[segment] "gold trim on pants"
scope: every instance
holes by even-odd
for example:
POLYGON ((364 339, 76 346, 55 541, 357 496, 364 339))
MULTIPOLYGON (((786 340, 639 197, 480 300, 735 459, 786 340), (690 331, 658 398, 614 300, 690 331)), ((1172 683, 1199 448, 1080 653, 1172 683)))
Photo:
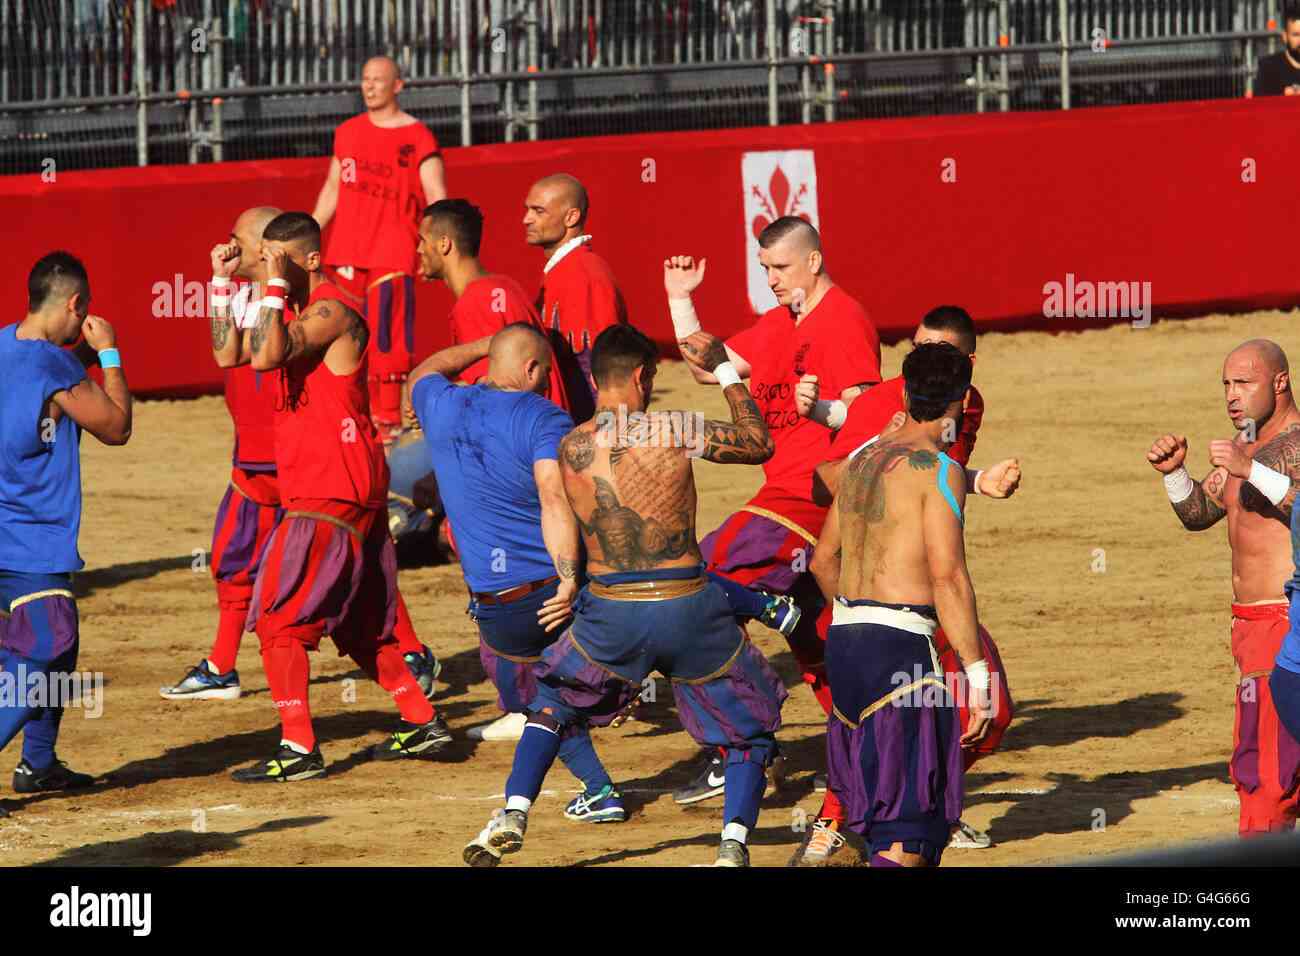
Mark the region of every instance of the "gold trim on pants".
POLYGON ((933 686, 946 690, 946 686, 943 681, 932 675, 928 675, 920 679, 896 688, 872 704, 862 710, 856 723, 843 715, 837 708, 833 707, 833 715, 843 723, 853 729, 857 729, 865 719, 897 698, 915 691, 924 686, 933 686))
POLYGON ((618 601, 650 602, 675 599, 699 593, 706 587, 707 581, 704 575, 689 579, 649 580, 606 585, 593 579, 588 586, 590 593, 596 597, 618 601))
POLYGON ((364 537, 359 530, 341 519, 327 514, 305 511, 287 511, 284 518, 306 518, 328 523, 345 530, 355 537, 358 542, 364 544, 364 537))
POLYGON ((744 505, 740 510, 764 517, 775 522, 798 535, 815 547, 817 543, 816 537, 793 521, 773 511, 753 505, 744 505))

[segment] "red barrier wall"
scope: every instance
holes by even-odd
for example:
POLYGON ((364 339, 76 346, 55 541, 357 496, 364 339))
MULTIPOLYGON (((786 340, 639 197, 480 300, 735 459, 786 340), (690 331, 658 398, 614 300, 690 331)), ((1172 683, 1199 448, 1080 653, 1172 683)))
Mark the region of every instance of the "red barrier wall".
MULTIPOLYGON (((661 260, 676 252, 707 256, 710 266, 696 305, 708 329, 725 334, 743 327, 753 313, 746 292, 746 210, 741 158, 749 151, 814 150, 819 221, 831 276, 865 304, 887 340, 907 333, 927 308, 946 301, 965 305, 982 325, 1043 327, 1044 284, 1073 275, 1091 281, 1149 281, 1158 314, 1221 308, 1269 307, 1300 301, 1292 235, 1300 104, 1279 98, 1044 113, 973 116, 614 137, 450 149, 445 153, 451 192, 480 204, 487 216, 483 258, 491 268, 514 275, 532 292, 539 284, 543 254, 522 242, 521 203, 530 182, 551 171, 571 171, 589 186, 594 247, 611 261, 635 322, 666 343, 671 337, 661 286, 661 260)), ((252 204, 311 209, 327 163, 321 159, 61 173, 53 184, 34 176, 0 178, 0 253, 10 275, 0 292, 0 323, 18 319, 25 311, 24 279, 34 259, 53 248, 65 247, 85 259, 93 281, 93 310, 115 322, 133 387, 139 392, 181 394, 218 389, 221 377, 209 359, 205 318, 153 318, 154 283, 207 279, 207 249, 225 236, 236 213, 252 204)), ((444 344, 450 295, 440 286, 420 286, 420 351, 444 344)), ((782 193, 769 182, 754 187, 778 203, 782 193)))

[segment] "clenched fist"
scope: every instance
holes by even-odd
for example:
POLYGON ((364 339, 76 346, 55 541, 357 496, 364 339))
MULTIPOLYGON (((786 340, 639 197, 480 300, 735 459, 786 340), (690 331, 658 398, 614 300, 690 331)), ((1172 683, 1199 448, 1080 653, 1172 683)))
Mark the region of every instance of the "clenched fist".
POLYGON ((238 266, 241 255, 241 248, 237 241, 232 241, 216 245, 211 249, 211 260, 214 276, 229 277, 233 276, 238 266))
POLYGON ((813 374, 804 374, 796 386, 794 397, 796 411, 799 416, 805 418, 810 416, 819 398, 819 390, 818 377, 813 374))
POLYGON ((1013 458, 1002 461, 986 469, 980 474, 978 491, 985 496, 993 498, 1009 498, 1020 486, 1021 474, 1018 459, 1013 458))
POLYGON ((1209 453, 1211 464, 1215 467, 1223 467, 1232 476, 1244 479, 1249 478, 1253 460, 1243 449, 1240 440, 1217 439, 1210 442, 1209 453))
POLYGON ((690 256, 671 256, 664 261, 664 284, 668 299, 687 299, 703 280, 707 260, 702 258, 697 261, 690 256))
POLYGON ((707 372, 711 372, 724 362, 729 361, 725 346, 721 340, 707 332, 700 331, 679 342, 683 357, 691 364, 707 372))
POLYGON ((87 344, 97 352, 115 347, 115 332, 112 326, 103 318, 89 314, 82 324, 82 334, 87 344))
POLYGON ((287 278, 287 270, 289 259, 287 252, 280 243, 272 244, 263 243, 261 251, 261 257, 267 264, 267 276, 268 280, 276 278, 287 278))
POLYGON ((1147 454, 1147 459, 1157 471, 1163 474, 1171 474, 1183 465, 1187 453, 1188 443, 1185 436, 1175 436, 1171 434, 1167 434, 1156 439, 1147 454))

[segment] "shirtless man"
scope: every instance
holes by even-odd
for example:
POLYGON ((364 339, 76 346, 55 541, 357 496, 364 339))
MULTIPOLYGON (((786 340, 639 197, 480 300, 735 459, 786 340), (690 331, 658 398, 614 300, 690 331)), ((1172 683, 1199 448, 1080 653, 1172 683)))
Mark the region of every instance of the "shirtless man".
POLYGON ((906 417, 902 425, 851 459, 829 514, 810 568, 835 612, 826 643, 826 663, 833 704, 827 731, 829 782, 843 808, 844 826, 870 844, 870 866, 937 866, 961 812, 963 796, 961 748, 976 746, 990 727, 989 670, 979 641, 975 597, 964 558, 963 512, 967 483, 964 471, 944 453, 955 437, 950 422, 959 421, 972 370, 969 358, 951 344, 925 344, 908 355, 903 364, 906 417), (955 704, 944 683, 932 634, 940 623, 961 662, 970 693, 970 718, 963 736, 955 704))
MULTIPOLYGON (((761 653, 745 637, 722 588, 708 578, 696 536, 696 492, 691 463, 694 454, 721 463, 758 464, 770 457, 775 447, 761 414, 717 338, 700 331, 682 343, 686 357, 718 378, 730 407, 731 421, 701 421, 702 429, 685 441, 682 412, 643 414, 652 394, 657 358, 656 345, 635 328, 621 323, 602 331, 592 347, 592 375, 598 388, 596 417, 568 434, 558 449, 566 495, 577 516, 586 550, 590 584, 579 593, 572 627, 543 653, 536 675, 539 684, 505 789, 506 806, 463 851, 466 864, 489 867, 522 847, 529 813, 564 739, 578 727, 608 725, 638 697, 644 679, 654 670, 671 679, 682 724, 700 744, 724 750, 725 775, 724 826, 715 866, 748 866, 747 836, 755 827, 786 690, 761 653)), ((666 262, 666 273, 682 267, 666 262)))
POLYGON ((1197 484, 1183 467, 1188 445, 1186 437, 1167 433, 1154 441, 1146 458, 1162 476, 1174 510, 1186 529, 1200 532, 1227 516, 1234 597, 1230 645, 1239 670, 1233 749, 1229 768, 1240 802, 1239 831, 1242 835, 1293 829, 1297 818, 1300 746, 1277 718, 1267 677, 1288 631, 1288 604, 1283 588, 1294 572, 1290 535, 1290 515, 1300 479, 1300 413, 1294 403, 1286 356, 1276 343, 1258 338, 1244 343, 1228 354, 1222 369, 1227 414, 1237 432, 1236 438, 1211 441, 1209 448, 1212 471, 1197 484))

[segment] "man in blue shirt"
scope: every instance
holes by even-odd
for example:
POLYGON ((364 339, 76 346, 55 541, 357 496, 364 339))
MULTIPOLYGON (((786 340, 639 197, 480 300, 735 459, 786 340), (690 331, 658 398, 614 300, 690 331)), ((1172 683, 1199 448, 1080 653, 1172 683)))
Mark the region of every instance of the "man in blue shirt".
POLYGON ((0 749, 23 729, 23 756, 14 774, 13 787, 19 793, 86 787, 94 778, 71 771, 54 753, 63 704, 48 693, 71 683, 52 679, 75 669, 79 643, 78 617, 70 576, 85 565, 76 549, 82 507, 79 453, 80 432, 84 429, 106 444, 123 445, 131 434, 132 402, 110 324, 88 313, 91 292, 85 267, 68 252, 52 252, 36 262, 28 278, 29 312, 22 321, 0 328, 0 544, 0 670, 7 681, 17 678, 17 686, 0 695, 0 749), (103 388, 86 376, 86 365, 97 360, 104 371, 103 388), (64 349, 81 335, 85 339, 76 352, 64 349))
MULTIPOLYGON (((508 715, 521 714, 537 694, 535 667, 544 649, 556 639, 577 593, 580 550, 577 522, 566 498, 558 462, 558 444, 575 426, 567 413, 543 397, 548 387, 552 355, 547 339, 532 326, 518 322, 490 336, 437 352, 415 368, 409 379, 411 405, 422 426, 441 497, 454 534, 470 596, 469 613, 479 626, 481 662, 499 692, 499 705, 508 715), (487 377, 478 385, 459 387, 450 380, 485 356, 489 361, 487 377)), ((584 784, 584 790, 564 810, 567 819, 590 822, 621 822, 627 817, 619 794, 596 754, 586 727, 574 726, 562 742, 558 756, 584 784)))

